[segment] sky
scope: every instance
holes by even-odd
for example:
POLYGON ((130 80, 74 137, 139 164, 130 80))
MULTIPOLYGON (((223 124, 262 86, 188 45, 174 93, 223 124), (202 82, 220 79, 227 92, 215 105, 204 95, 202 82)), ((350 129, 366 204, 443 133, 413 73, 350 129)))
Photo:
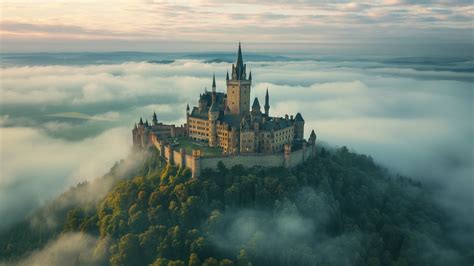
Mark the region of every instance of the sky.
POLYGON ((279 0, 275 1, 262 0, 222 1, 206 0, 202 1, 120 0, 71 0, 2 0, 0 21, 1 51, 6 52, 130 51, 170 52, 209 51, 230 51, 229 45, 241 41, 246 43, 247 50, 261 52, 304 52, 368 54, 373 53, 446 55, 456 53, 464 56, 472 53, 472 30, 474 6, 470 0, 439 0, 329 1, 300 0, 296 1, 279 0))

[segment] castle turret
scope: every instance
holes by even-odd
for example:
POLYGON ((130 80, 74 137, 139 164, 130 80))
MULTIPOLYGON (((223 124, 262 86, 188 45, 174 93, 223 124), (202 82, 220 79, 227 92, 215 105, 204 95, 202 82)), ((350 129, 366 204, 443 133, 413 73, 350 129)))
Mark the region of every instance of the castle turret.
POLYGON ((143 117, 140 117, 139 124, 141 126, 144 124, 142 118, 143 117))
POLYGON ((295 140, 300 141, 304 139, 304 124, 305 122, 301 114, 298 112, 295 117, 294 122, 294 136, 295 140))
POLYGON ((256 112, 260 113, 261 112, 261 108, 257 97, 255 97, 252 107, 252 113, 258 113, 256 112))
POLYGON ((313 129, 312 132, 310 134, 309 142, 311 146, 311 153, 312 157, 315 157, 316 155, 316 138, 317 138, 315 133, 313 129))
POLYGON ((158 123, 156 112, 153 113, 153 117, 152 121, 153 125, 157 125, 158 123))
POLYGON ((214 147, 218 146, 217 145, 217 122, 219 114, 219 110, 218 105, 216 101, 215 93, 213 93, 213 98, 212 103, 209 109, 208 115, 209 119, 210 127, 209 146, 214 147))
POLYGON ((186 121, 185 128, 186 136, 189 136, 189 123, 190 109, 189 104, 187 104, 186 111, 186 121))
POLYGON ((265 99, 265 106, 264 104, 265 116, 269 117, 267 116, 269 116, 269 111, 270 107, 269 102, 269 98, 268 87, 267 89, 265 99))

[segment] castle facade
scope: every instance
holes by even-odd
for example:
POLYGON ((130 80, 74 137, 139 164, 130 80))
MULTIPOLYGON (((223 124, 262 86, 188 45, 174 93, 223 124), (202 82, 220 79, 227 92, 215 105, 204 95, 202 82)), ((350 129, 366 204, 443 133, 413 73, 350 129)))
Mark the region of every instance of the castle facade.
POLYGON ((221 148, 223 153, 228 155, 237 154, 272 153, 285 150, 285 144, 292 146, 301 146, 304 141, 304 119, 299 112, 295 116, 275 117, 270 116, 270 98, 267 88, 263 112, 257 96, 250 107, 251 97, 252 73, 247 74, 246 64, 244 64, 240 42, 236 62, 232 67, 232 73, 226 75, 226 92, 217 92, 215 76, 213 78, 212 91, 206 91, 199 96, 199 105, 191 109, 187 106, 187 134, 192 140, 203 142, 212 147, 221 148))
MULTIPOLYGON (((305 150, 308 146, 312 147, 312 156, 315 156, 315 146, 316 136, 313 129, 307 142, 304 138, 304 131, 305 121, 300 113, 291 116, 287 115, 280 117, 270 115, 270 97, 267 87, 263 110, 257 97, 251 102, 252 73, 247 74, 247 68, 243 60, 240 42, 239 44, 236 62, 232 66, 232 73, 226 75, 226 92, 218 92, 214 74, 211 91, 205 90, 199 97, 198 106, 191 108, 187 104, 186 111, 186 124, 180 126, 168 125, 158 122, 156 113, 154 113, 151 123, 140 118, 139 123, 135 125, 132 131, 133 139, 133 145, 136 149, 154 145, 162 152, 164 157, 173 159, 173 138, 184 138, 199 145, 219 149, 221 156, 285 154, 285 158, 291 158, 292 150, 305 150), (168 149, 168 156, 165 155, 165 144, 168 149)), ((193 150, 193 158, 201 155, 199 150, 193 150)), ((179 156, 186 159, 185 151, 183 148, 179 156)), ((301 158, 309 157, 303 152, 301 158)), ((182 165, 186 164, 183 158, 182 165)))

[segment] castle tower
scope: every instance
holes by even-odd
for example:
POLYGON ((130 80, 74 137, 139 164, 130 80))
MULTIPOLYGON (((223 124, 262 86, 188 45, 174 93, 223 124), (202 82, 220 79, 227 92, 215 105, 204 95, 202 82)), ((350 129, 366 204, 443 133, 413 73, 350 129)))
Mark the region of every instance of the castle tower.
POLYGON ((311 153, 312 157, 315 157, 316 155, 316 138, 317 138, 315 133, 313 129, 312 132, 310 134, 309 142, 311 146, 311 153))
POLYGON ((251 116, 252 122, 259 122, 261 117, 261 108, 257 97, 255 97, 252 107, 251 116))
POLYGON ((213 93, 212 98, 212 103, 209 109, 209 113, 208 114, 210 126, 209 146, 212 147, 217 147, 217 122, 219 114, 219 110, 218 105, 216 102, 216 93, 213 93))
POLYGON ((186 111, 186 136, 189 136, 189 123, 190 109, 189 104, 187 104, 186 111))
POLYGON ((264 108, 265 112, 265 116, 269 117, 269 111, 270 107, 269 103, 269 99, 268 86, 267 89, 265 99, 265 103, 264 108))
POLYGON ((247 79, 246 70, 246 66, 243 61, 240 41, 239 43, 238 53, 236 63, 232 65, 232 72, 231 79, 227 79, 227 104, 232 114, 237 115, 242 115, 247 114, 250 110, 250 100, 251 80, 247 79))
POLYGON ((304 136, 304 124, 305 122, 301 114, 298 112, 295 117, 294 124, 294 136, 295 140, 303 140, 304 136))

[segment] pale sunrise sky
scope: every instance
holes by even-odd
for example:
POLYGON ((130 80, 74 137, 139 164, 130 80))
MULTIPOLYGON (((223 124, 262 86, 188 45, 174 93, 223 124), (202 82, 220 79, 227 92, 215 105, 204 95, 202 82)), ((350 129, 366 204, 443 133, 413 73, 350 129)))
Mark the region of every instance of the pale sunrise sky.
POLYGON ((351 50, 389 49, 401 51, 426 47, 440 53, 460 49, 469 54, 472 43, 474 6, 470 0, 439 1, 417 0, 355 1, 321 1, 301 0, 297 1, 283 0, 272 1, 268 0, 214 1, 108 0, 33 0, 29 1, 15 0, 1 0, 1 52, 57 52, 80 51, 142 51, 165 52, 194 51, 229 51, 239 40, 246 44, 246 48, 251 51, 312 51, 316 49, 351 50))

